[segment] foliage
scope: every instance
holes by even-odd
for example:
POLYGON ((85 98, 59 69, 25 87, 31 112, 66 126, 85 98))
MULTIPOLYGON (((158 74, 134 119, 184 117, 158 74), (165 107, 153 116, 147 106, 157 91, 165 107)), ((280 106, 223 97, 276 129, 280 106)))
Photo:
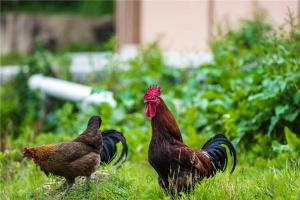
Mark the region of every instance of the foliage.
POLYGON ((99 43, 84 43, 86 44, 80 43, 74 43, 68 44, 58 49, 57 54, 61 54, 73 52, 84 52, 103 51, 115 51, 116 41, 116 40, 115 36, 111 36, 107 41, 99 43))
POLYGON ((8 1, 1 1, 1 12, 5 13, 14 12, 40 13, 44 13, 51 14, 55 13, 68 14, 75 14, 93 16, 112 15, 114 12, 114 0, 109 0, 101 1, 103 0, 91 1, 87 0, 79 1, 68 1, 52 0, 48 0, 44 2, 36 1, 26 1, 10 0, 8 1))
POLYGON ((0 57, 0 67, 6 65, 15 65, 24 63, 26 58, 26 55, 23 54, 19 52, 12 52, 5 54, 1 54, 0 57))
MULTIPOLYGON (((242 29, 228 32, 225 36, 212 42, 212 51, 214 55, 215 62, 196 68, 177 69, 166 66, 161 52, 156 42, 142 49, 136 57, 128 62, 119 62, 112 58, 100 79, 96 76, 91 77, 89 85, 95 86, 95 90, 107 89, 113 91, 118 104, 117 108, 112 108, 107 105, 91 105, 85 108, 78 104, 68 103, 50 98, 40 101, 36 92, 29 91, 25 83, 31 74, 38 73, 60 77, 64 79, 71 79, 66 68, 60 67, 58 73, 52 73, 50 61, 54 57, 45 50, 38 50, 29 60, 29 73, 21 73, 16 80, 17 89, 12 90, 13 86, 5 86, 1 96, 3 111, 1 115, 2 131, 14 136, 22 135, 25 129, 36 126, 36 121, 43 116, 44 122, 37 132, 46 132, 76 134, 79 127, 84 127, 86 119, 93 114, 101 114, 107 125, 103 128, 114 127, 130 134, 129 139, 132 144, 132 151, 146 153, 148 139, 150 132, 149 123, 145 123, 144 109, 142 101, 144 91, 150 84, 159 84, 163 90, 163 97, 177 118, 185 140, 195 141, 195 146, 199 143, 191 138, 198 134, 205 139, 217 133, 223 133, 234 139, 235 144, 240 147, 253 150, 266 156, 270 156, 273 148, 264 149, 274 144, 288 143, 283 130, 286 127, 299 136, 300 104, 300 93, 299 89, 300 81, 299 59, 297 56, 299 52, 299 26, 292 24, 290 28, 291 32, 287 34, 273 32, 270 25, 263 23, 259 19, 252 21, 245 21, 242 29), (79 119, 80 125, 74 125, 79 119), (125 65, 128 69, 124 70, 125 65)), ((111 49, 116 40, 112 39, 106 46, 111 49)))
MULTIPOLYGON (((214 63, 204 65, 195 69, 171 69, 164 65, 161 53, 155 43, 145 50, 129 63, 130 69, 120 74, 118 67, 113 68, 107 82, 101 82, 115 92, 119 107, 107 116, 114 126, 119 125, 125 132, 150 132, 149 125, 145 125, 142 115, 144 111, 142 102, 143 93, 150 84, 159 84, 163 89, 163 97, 177 118, 185 139, 189 140, 195 134, 200 133, 207 138, 216 133, 224 133, 233 138, 236 145, 248 149, 252 149, 261 144, 255 151, 267 157, 272 155, 271 143, 275 141, 283 143, 287 143, 287 137, 285 137, 284 128, 287 127, 299 137, 300 103, 299 99, 300 91, 300 74, 299 43, 300 31, 299 26, 293 25, 289 28, 293 31, 287 34, 273 32, 270 26, 258 20, 252 21, 245 21, 244 27, 240 30, 230 32, 220 39, 212 42, 212 49, 215 59, 214 63), (121 113, 116 122, 114 112, 121 113)), ((138 146, 140 150, 140 139, 145 137, 138 136, 138 146)))
MULTIPOLYGON (((43 100, 37 91, 30 91, 26 85, 30 75, 38 73, 71 80, 67 67, 60 67, 57 72, 53 72, 53 62, 48 62, 56 58, 42 48, 29 59, 29 73, 20 73, 15 82, 1 87, 1 138, 5 132, 7 136, 7 150, 0 154, 1 181, 1 195, 4 199, 33 198, 41 199, 53 197, 45 192, 38 192, 34 189, 46 182, 46 178, 33 164, 22 159, 20 152, 21 147, 69 140, 85 129, 86 123, 90 116, 96 114, 101 115, 103 122, 101 129, 113 128, 122 131, 128 140, 130 161, 118 171, 108 167, 111 179, 93 185, 90 198, 125 199, 169 199, 158 186, 155 173, 150 167, 147 161, 148 146, 151 136, 150 120, 144 116, 143 94, 150 84, 159 84, 163 91, 162 97, 175 116, 182 132, 184 140, 191 147, 198 148, 210 137, 217 133, 224 133, 233 140, 238 150, 238 170, 232 174, 219 175, 199 185, 191 199, 224 199, 267 199, 280 198, 299 199, 299 186, 300 106, 300 66, 299 54, 300 28, 292 23, 289 34, 275 33, 270 26, 256 19, 255 21, 245 21, 243 28, 229 32, 221 38, 214 40, 211 45, 215 61, 195 68, 183 68, 177 69, 165 65, 162 53, 156 43, 140 49, 139 54, 128 62, 118 61, 112 57, 106 68, 100 75, 93 74, 87 84, 95 88, 93 92, 103 90, 112 90, 118 106, 114 108, 107 104, 95 105, 81 105, 80 103, 66 102, 48 97, 43 100), (42 126, 37 124, 43 115, 42 126)), ((70 193, 69 199, 84 195, 81 188, 77 188, 70 193)), ((56 176, 49 179, 56 181, 56 176)))
MULTIPOLYGON (((57 73, 64 76, 65 78, 68 77, 68 73, 64 67, 62 67, 56 72, 53 71, 53 65, 56 65, 52 55, 41 46, 39 43, 37 49, 32 56, 22 63, 27 65, 22 67, 20 71, 17 75, 15 79, 7 85, 1 86, 1 105, 0 103, 1 111, 0 115, 1 117, 1 139, 6 138, 6 134, 14 138, 20 135, 27 129, 33 129, 35 133, 38 133, 42 127, 40 127, 40 123, 37 123, 37 121, 43 120, 45 113, 45 105, 47 102, 42 101, 42 95, 37 91, 30 90, 28 86, 28 80, 31 75, 36 74, 42 74, 46 76, 53 76, 57 73), (50 64, 50 60, 52 61, 50 64)), ((57 101, 51 101, 52 108, 55 108, 55 104, 57 104, 57 101)), ((65 59, 61 59, 62 62, 65 59)))
POLYGON ((227 134, 236 138, 236 143, 242 139, 251 140, 257 132, 268 135, 281 141, 284 141, 284 127, 287 126, 300 136, 300 124, 296 122, 300 121, 300 103, 299 98, 300 92, 299 88, 300 82, 299 38, 300 38, 299 26, 292 25, 290 35, 277 34, 271 31, 269 26, 258 21, 246 21, 243 29, 236 32, 230 32, 221 40, 216 41, 211 45, 215 56, 215 64, 200 69, 208 72, 210 75, 206 81, 210 84, 215 84, 217 79, 219 79, 217 89, 223 91, 224 99, 229 99, 228 103, 230 107, 223 107, 228 117, 224 121, 224 126, 227 134), (214 74, 208 71, 212 68, 214 69, 214 74))

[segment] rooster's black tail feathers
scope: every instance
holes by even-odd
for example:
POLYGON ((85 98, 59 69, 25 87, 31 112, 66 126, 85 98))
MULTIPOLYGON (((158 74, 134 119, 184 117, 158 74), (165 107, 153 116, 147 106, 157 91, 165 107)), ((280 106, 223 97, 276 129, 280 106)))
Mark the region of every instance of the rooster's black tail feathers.
POLYGON ((123 149, 122 147, 122 152, 118 159, 114 164, 115 165, 117 165, 123 163, 126 159, 128 152, 128 148, 126 140, 124 136, 119 132, 115 130, 107 130, 102 132, 103 142, 103 149, 100 155, 101 157, 101 162, 108 164, 109 163, 115 158, 117 151, 117 143, 120 142, 121 142, 123 149))
POLYGON ((206 152, 208 155, 212 163, 214 168, 213 170, 213 174, 214 174, 218 171, 225 171, 225 170, 227 166, 228 159, 226 149, 221 145, 225 145, 228 147, 230 154, 233 158, 233 166, 231 172, 231 174, 234 170, 236 165, 236 153, 235 149, 230 141, 223 135, 220 134, 213 137, 206 142, 202 148, 202 150, 206 152))

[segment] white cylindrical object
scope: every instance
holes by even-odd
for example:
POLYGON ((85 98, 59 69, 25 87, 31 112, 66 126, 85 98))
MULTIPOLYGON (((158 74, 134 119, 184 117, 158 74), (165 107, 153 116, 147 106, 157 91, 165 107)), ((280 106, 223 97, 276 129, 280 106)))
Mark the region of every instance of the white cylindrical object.
POLYGON ((23 68, 25 72, 28 71, 28 66, 20 66, 14 65, 10 65, 8 66, 1 66, 0 69, 0 83, 2 84, 6 83, 10 81, 20 72, 21 68, 23 68))
POLYGON ((40 89, 44 93, 50 96, 72 101, 81 101, 84 103, 93 103, 97 104, 105 102, 109 104, 113 107, 116 107, 116 102, 113 97, 113 93, 109 91, 102 91, 98 93, 91 94, 92 89, 91 87, 63 80, 49 77, 45 77, 41 75, 37 74, 30 77, 29 82, 29 87, 32 89, 40 89))

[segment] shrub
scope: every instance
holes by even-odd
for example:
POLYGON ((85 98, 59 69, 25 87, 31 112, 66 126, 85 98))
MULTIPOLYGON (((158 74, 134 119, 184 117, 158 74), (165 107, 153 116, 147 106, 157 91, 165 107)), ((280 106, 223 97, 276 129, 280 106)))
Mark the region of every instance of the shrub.
MULTIPOLYGON (((136 57, 127 62, 117 62, 113 58, 100 79, 94 79, 89 84, 95 87, 95 91, 106 89, 113 91, 118 104, 116 109, 105 104, 83 107, 79 104, 50 99, 42 103, 35 92, 29 91, 25 83, 32 73, 42 73, 50 76, 52 72, 49 61, 53 58, 51 54, 41 49, 34 54, 30 62, 30 71, 26 74, 20 74, 13 86, 5 86, 0 98, 5 102, 1 114, 3 130, 16 136, 28 132, 29 128, 36 124, 39 117, 41 117, 44 105, 45 119, 41 131, 53 134, 64 134, 70 137, 79 133, 86 125, 86 121, 91 115, 100 114, 103 119, 103 128, 115 128, 124 132, 128 139, 131 147, 129 151, 134 152, 134 158, 143 159, 141 156, 146 154, 151 128, 149 121, 144 115, 143 95, 148 86, 152 84, 159 84, 163 90, 163 97, 174 114, 182 131, 184 139, 191 145, 199 148, 199 138, 203 141, 214 134, 221 133, 225 134, 234 140, 235 145, 250 149, 257 154, 267 156, 271 155, 272 151, 287 150, 281 144, 285 145, 291 137, 299 137, 300 125, 300 67, 299 52, 300 30, 298 25, 290 24, 290 34, 276 33, 271 26, 258 19, 253 21, 245 21, 243 27, 238 30, 230 31, 222 37, 214 40, 211 45, 215 61, 195 68, 174 69, 165 65, 161 51, 156 42, 142 49, 136 57), (285 129, 296 135, 285 134, 285 129), (126 64, 127 70, 123 69, 126 64)), ((68 72, 55 74, 63 78, 69 78, 68 72)), ((295 147, 290 149, 297 151, 295 147)))

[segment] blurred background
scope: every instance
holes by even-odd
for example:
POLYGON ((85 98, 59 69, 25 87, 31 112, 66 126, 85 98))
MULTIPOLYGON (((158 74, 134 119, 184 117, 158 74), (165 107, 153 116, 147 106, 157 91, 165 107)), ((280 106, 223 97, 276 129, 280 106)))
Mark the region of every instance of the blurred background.
MULTIPOLYGON (((24 146, 33 146, 70 140, 83 131, 90 115, 101 115, 103 122, 101 129, 113 128, 123 132, 130 148, 129 161, 120 171, 109 170, 114 179, 106 181, 107 187, 94 186, 91 198, 122 199, 168 199, 158 186, 155 174, 147 162, 148 145, 151 137, 150 120, 144 116, 143 94, 149 85, 159 84, 163 91, 162 96, 176 118, 182 132, 185 143, 197 149, 210 137, 221 132, 232 140, 238 152, 238 169, 232 176, 226 175, 224 179, 199 186, 196 192, 198 198, 231 199, 275 198, 290 199, 300 199, 299 163, 300 141, 300 0, 187 0, 164 0, 108 1, 96 0, 66 1, 58 0, 40 1, 0 0, 1 9, 0 28, 0 121, 1 145, 0 162, 2 199, 43 199, 52 197, 47 188, 38 193, 36 189, 47 182, 47 178, 32 163, 22 159, 21 150, 24 146)), ((80 197, 81 193, 75 190, 70 197, 80 197)))
POLYGON ((7 53, 12 51, 29 52, 33 50, 34 46, 34 41, 38 38, 43 41, 47 48, 51 50, 55 50, 62 49, 72 51, 86 50, 84 51, 102 50, 101 45, 115 35, 120 48, 125 45, 132 44, 136 45, 148 43, 158 39, 161 41, 161 45, 165 50, 196 52, 209 50, 209 42, 218 32, 222 28, 234 27, 239 26, 240 20, 246 18, 251 19, 258 10, 266 15, 266 21, 276 26, 282 25, 285 20, 288 10, 293 13, 299 23, 299 1, 295 0, 285 1, 276 0, 272 1, 265 0, 231 1, 206 0, 198 1, 138 1, 61 1, 57 0, 49 1, 24 1, 12 0, 8 1, 1 1, 1 54, 7 53))

